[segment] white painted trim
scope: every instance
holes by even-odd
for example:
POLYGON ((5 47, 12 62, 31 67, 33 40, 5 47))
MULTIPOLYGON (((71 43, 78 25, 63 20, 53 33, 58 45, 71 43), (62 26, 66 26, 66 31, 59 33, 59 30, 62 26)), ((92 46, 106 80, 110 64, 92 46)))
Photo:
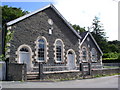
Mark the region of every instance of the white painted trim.
POLYGON ((6 30, 11 30, 12 27, 10 26, 6 28, 8 29, 6 30))
POLYGON ((30 16, 35 14, 45 9, 46 9, 52 5, 47 5, 49 6, 46 6, 42 8, 30 13, 20 17, 7 23, 7 27, 8 26, 12 25, 28 17, 30 17, 30 16))
POLYGON ((87 37, 89 35, 90 35, 98 49, 103 56, 103 53, 96 41, 90 32, 88 32, 85 36, 80 45, 81 46, 87 37))
POLYGON ((90 32, 89 33, 96 45, 100 51, 103 56, 103 53, 96 41, 90 32))
POLYGON ((80 46, 81 46, 87 37, 88 35, 88 33, 87 33, 82 41, 81 40, 80 46))
POLYGON ((79 48, 78 46, 79 50, 79 63, 81 63, 81 46, 80 45, 81 41, 82 40, 78 39, 79 43, 78 41, 79 48))
POLYGON ((74 29, 70 24, 61 14, 51 3, 51 6, 56 13, 61 17, 68 26, 78 38, 82 38, 81 37, 76 31, 75 29, 74 31, 74 29))
POLYGON ((25 47, 29 50, 30 56, 31 70, 33 66, 32 61, 33 61, 33 57, 32 59, 33 54, 32 50, 30 46, 25 44, 21 44, 23 45, 20 45, 15 53, 17 54, 17 62, 20 63, 19 58, 20 49, 24 47, 25 47))
POLYGON ((65 57, 65 49, 64 48, 65 46, 62 40, 60 39, 56 39, 54 45, 53 43, 54 47, 53 49, 54 51, 54 59, 56 63, 63 63, 65 59, 64 55, 65 57), (62 43, 62 61, 57 61, 56 54, 56 42, 59 41, 62 43))
POLYGON ((102 67, 102 56, 100 56, 100 63, 102 67))
MULTIPOLYGON (((76 56, 77 58, 75 51, 73 49, 69 49, 67 52, 66 57, 67 57, 66 62, 69 62, 68 61, 68 52, 70 51, 74 54, 75 66, 76 67, 77 67, 77 63, 76 56)), ((68 64, 69 63, 67 63, 67 64, 68 64)))
POLYGON ((43 36, 39 36, 35 42, 36 46, 35 47, 36 51, 35 49, 35 56, 36 54, 35 58, 37 62, 47 62, 49 58, 48 55, 48 44, 47 39, 43 36), (44 39, 45 43, 45 50, 44 55, 45 53, 44 61, 37 60, 38 58, 38 43, 39 45, 38 40, 40 39, 44 39))
POLYGON ((12 25, 28 17, 30 17, 30 16, 42 11, 43 10, 44 10, 50 7, 61 17, 59 18, 62 18, 66 24, 73 32, 78 38, 82 38, 81 37, 74 29, 68 22, 60 13, 52 4, 49 5, 35 11, 30 13, 18 18, 7 23, 7 27, 8 26, 12 25))

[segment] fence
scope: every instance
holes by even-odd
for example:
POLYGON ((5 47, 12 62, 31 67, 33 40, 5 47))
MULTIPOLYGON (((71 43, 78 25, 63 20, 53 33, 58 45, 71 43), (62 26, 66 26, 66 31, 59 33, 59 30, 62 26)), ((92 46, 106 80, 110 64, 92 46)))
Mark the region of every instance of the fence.
MULTIPOLYGON (((102 65, 99 63, 82 63, 78 65, 77 65, 72 69, 70 69, 67 65, 63 64, 58 63, 60 64, 48 64, 38 63, 43 66, 41 66, 42 70, 41 68, 42 72, 51 72, 49 73, 53 72, 57 72, 68 71, 79 71, 80 69, 80 72, 83 67, 83 71, 89 71, 89 69, 93 70, 97 70, 102 68, 102 65)), ((33 71, 35 72, 39 72, 39 65, 37 65, 34 69, 33 71)))
MULTIPOLYGON (((69 67, 67 65, 61 64, 43 64, 43 72, 57 72, 66 71, 70 71, 69 67)), ((79 70, 79 66, 76 66, 76 68, 75 66, 73 70, 79 70)))

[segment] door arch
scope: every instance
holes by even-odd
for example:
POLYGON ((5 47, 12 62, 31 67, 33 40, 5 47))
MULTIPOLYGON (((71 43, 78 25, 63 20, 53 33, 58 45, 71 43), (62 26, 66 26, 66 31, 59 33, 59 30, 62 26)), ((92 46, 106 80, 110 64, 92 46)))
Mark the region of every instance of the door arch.
POLYGON ((75 59, 76 57, 75 53, 73 49, 69 49, 67 52, 67 64, 68 70, 75 70, 76 68, 76 63, 75 59))
POLYGON ((32 51, 30 47, 31 46, 25 45, 21 45, 18 49, 18 63, 25 63, 27 66, 27 71, 31 71, 32 69, 32 51))

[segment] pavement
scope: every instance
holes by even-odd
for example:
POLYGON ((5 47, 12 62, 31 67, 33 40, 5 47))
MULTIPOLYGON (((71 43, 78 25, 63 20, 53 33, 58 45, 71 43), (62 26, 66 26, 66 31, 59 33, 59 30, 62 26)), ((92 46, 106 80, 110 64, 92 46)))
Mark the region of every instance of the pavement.
POLYGON ((119 85, 120 87, 120 76, 116 75, 112 76, 102 77, 89 79, 75 80, 66 81, 52 82, 39 82, 41 81, 33 82, 28 82, 12 81, 8 81, 10 82, 3 81, 2 83, 2 87, 5 88, 118 88, 119 85))

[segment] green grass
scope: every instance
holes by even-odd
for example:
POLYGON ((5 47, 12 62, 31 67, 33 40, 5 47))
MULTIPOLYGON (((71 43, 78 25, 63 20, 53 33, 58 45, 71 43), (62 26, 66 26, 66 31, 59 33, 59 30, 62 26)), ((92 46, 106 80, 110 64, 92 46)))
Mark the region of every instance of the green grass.
POLYGON ((119 68, 119 66, 103 66, 103 68, 119 68))
POLYGON ((103 60, 117 60, 117 58, 103 58, 103 60))
POLYGON ((92 78, 95 78, 108 76, 120 75, 120 73, 116 73, 112 74, 105 74, 92 76, 92 78))
POLYGON ((108 76, 120 75, 120 73, 116 73, 112 74, 106 74, 98 75, 100 74, 91 76, 88 78, 86 77, 88 76, 83 77, 73 78, 67 78, 55 79, 45 79, 42 81, 52 81, 56 82, 63 81, 76 80, 86 79, 92 78, 96 78, 108 76))

